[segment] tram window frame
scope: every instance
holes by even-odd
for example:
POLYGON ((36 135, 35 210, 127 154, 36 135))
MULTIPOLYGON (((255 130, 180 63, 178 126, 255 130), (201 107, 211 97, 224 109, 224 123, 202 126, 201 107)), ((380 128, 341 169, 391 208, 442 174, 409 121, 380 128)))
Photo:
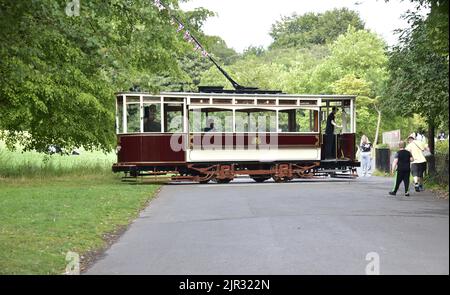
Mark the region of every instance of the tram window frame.
MULTIPOLYGON (((234 116, 234 127, 235 133, 278 133, 277 131, 278 125, 277 118, 278 114, 276 109, 268 108, 262 108, 255 107, 251 108, 243 108, 235 109, 234 116), (274 120, 275 126, 274 125, 272 129, 267 130, 267 120, 266 123, 266 128, 263 130, 259 130, 258 126, 257 128, 256 126, 256 122, 254 126, 251 121, 247 123, 247 129, 246 131, 245 126, 243 130, 239 130, 238 127, 242 127, 238 124, 238 118, 237 114, 240 113, 244 113, 247 112, 247 121, 252 119, 251 118, 250 113, 257 113, 268 112, 273 113, 274 120)), ((256 119, 256 121, 259 125, 259 119, 256 119)), ((270 122, 269 125, 270 127, 270 122)))
POLYGON ((116 133, 118 134, 122 132, 123 130, 123 126, 124 116, 123 112, 124 104, 124 96, 120 95, 121 96, 117 96, 116 101, 116 133))
POLYGON ((189 123, 188 121, 190 133, 204 133, 208 132, 215 133, 234 133, 233 123, 234 121, 233 109, 217 107, 209 106, 211 107, 199 108, 190 108, 189 111, 189 123), (207 127, 207 123, 209 119, 213 119, 215 124, 217 121, 217 116, 209 116, 209 113, 225 113, 230 112, 231 121, 227 120, 227 116, 220 120, 220 125, 215 125, 220 127, 220 130, 210 131, 204 131, 207 127), (200 111, 200 121, 196 120, 198 115, 193 116, 195 111, 200 111))
POLYGON ((140 96, 132 95, 128 96, 126 96, 125 101, 125 108, 126 114, 125 116, 126 120, 126 124, 124 124, 124 133, 129 134, 136 133, 140 133, 141 131, 141 122, 142 118, 141 113, 141 107, 140 96), (137 122, 132 123, 134 125, 138 124, 137 125, 132 127, 135 128, 130 131, 130 126, 132 126, 128 123, 132 122, 132 120, 130 120, 131 116, 135 117, 133 122, 137 118, 137 122), (131 107, 135 107, 135 113, 131 115, 131 107))
POLYGON ((278 110, 278 133, 302 133, 313 134, 320 132, 319 124, 320 126, 319 117, 319 109, 297 107, 297 108, 288 109, 284 109, 278 110), (308 121, 309 128, 303 129, 304 124, 300 124, 298 116, 300 114, 304 114, 308 114, 308 121), (287 126, 285 124, 281 124, 281 117, 285 115, 287 116, 286 120, 287 126), (289 119, 290 114, 288 114, 294 110, 295 115, 293 119, 289 119), (293 122, 289 122, 289 120, 296 120, 293 122), (286 126, 286 128, 282 127, 286 126))
POLYGON ((182 102, 165 102, 163 105, 164 121, 162 125, 163 125, 163 133, 184 133, 185 131, 185 110, 184 105, 186 105, 182 102), (178 118, 182 119, 180 120, 178 130, 171 131, 170 132, 168 127, 173 128, 171 124, 175 124, 178 120, 176 119, 178 118), (174 113, 176 112, 181 112, 181 116, 175 116, 175 118, 171 117, 168 113, 174 113), (170 107, 175 107, 178 109, 176 110, 169 110, 170 107), (170 118, 170 122, 168 122, 169 120, 170 118))
POLYGON ((142 121, 142 128, 141 132, 144 133, 161 133, 162 131, 162 111, 161 104, 160 102, 152 101, 143 101, 142 106, 143 113, 141 121, 142 121), (147 108, 149 108, 148 115, 150 115, 150 110, 152 106, 156 106, 156 110, 155 115, 156 119, 154 120, 156 125, 157 123, 160 127, 155 129, 159 131, 146 131, 146 122, 145 122, 147 115, 147 108))
POLYGON ((338 125, 343 125, 343 120, 346 125, 346 128, 335 128, 335 134, 351 134, 355 133, 356 112, 354 99, 322 99, 322 103, 320 109, 321 115, 319 124, 321 125, 321 129, 325 130, 327 118, 333 107, 336 107, 338 112, 335 120, 338 125), (345 120, 342 119, 345 117, 345 120))

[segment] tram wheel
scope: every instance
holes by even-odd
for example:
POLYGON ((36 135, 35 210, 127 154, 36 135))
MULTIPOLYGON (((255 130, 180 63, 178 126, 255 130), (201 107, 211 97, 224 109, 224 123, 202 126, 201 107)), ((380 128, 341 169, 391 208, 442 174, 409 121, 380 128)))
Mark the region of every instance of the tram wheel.
POLYGON ((288 182, 293 178, 287 177, 282 177, 274 176, 272 177, 273 179, 276 183, 288 182))
POLYGON ((270 178, 271 177, 252 177, 253 180, 258 183, 262 183, 270 178))
POLYGON ((215 181, 220 184, 225 184, 231 182, 232 179, 216 179, 215 181))

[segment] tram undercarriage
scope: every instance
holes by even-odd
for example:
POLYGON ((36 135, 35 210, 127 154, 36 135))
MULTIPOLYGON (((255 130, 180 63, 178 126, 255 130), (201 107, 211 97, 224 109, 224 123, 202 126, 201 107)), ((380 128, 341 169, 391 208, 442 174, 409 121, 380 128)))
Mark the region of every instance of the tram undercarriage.
POLYGON ((125 172, 125 179, 136 179, 146 177, 152 177, 152 179, 165 179, 174 182, 181 182, 185 181, 190 182, 207 183, 211 181, 218 183, 228 183, 237 178, 243 176, 248 176, 256 182, 261 183, 270 179, 278 183, 285 182, 298 178, 304 179, 307 178, 332 177, 353 178, 357 177, 356 170, 359 163, 346 160, 338 160, 336 161, 309 161, 286 163, 186 163, 185 165, 165 166, 116 165, 113 166, 113 172, 125 172))

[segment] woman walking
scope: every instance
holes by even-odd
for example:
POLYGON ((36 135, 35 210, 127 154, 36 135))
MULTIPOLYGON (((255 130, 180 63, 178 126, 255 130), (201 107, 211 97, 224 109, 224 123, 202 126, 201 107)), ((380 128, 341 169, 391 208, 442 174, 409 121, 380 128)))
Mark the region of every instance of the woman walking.
POLYGON ((364 176, 370 176, 371 174, 371 160, 372 145, 368 139, 366 135, 362 135, 359 148, 360 148, 360 155, 361 153, 360 160, 362 165, 363 175, 364 176))

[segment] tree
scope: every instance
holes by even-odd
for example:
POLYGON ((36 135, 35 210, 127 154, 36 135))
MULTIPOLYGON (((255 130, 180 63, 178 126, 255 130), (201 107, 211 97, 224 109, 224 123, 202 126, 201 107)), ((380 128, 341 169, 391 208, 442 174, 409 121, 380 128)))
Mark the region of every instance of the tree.
MULTIPOLYGON (((81 1, 80 16, 66 15, 66 1, 10 1, 0 0, 0 131, 0 139, 4 139, 8 147, 13 148, 16 143, 21 144, 25 150, 35 149, 44 152, 50 143, 69 149, 78 145, 90 150, 97 148, 109 151, 115 143, 114 124, 114 92, 126 90, 136 83, 144 82, 151 85, 150 81, 157 76, 184 77, 178 63, 178 56, 183 55, 187 47, 170 21, 167 10, 160 11, 148 0, 124 1, 103 1, 99 0, 81 1)), ((193 30, 198 29, 206 15, 204 10, 189 15, 179 14, 190 21, 193 30)), ((172 5, 176 11, 178 0, 169 0, 165 3, 172 5)))
POLYGON ((373 146, 376 146, 378 138, 381 122, 381 117, 382 113, 379 104, 378 99, 369 97, 372 91, 371 88, 371 83, 361 78, 357 78, 354 74, 348 74, 339 80, 333 83, 332 84, 333 93, 340 94, 357 95, 357 123, 358 129, 357 136, 361 137, 364 133, 370 137, 374 134, 373 146), (374 109, 377 115, 376 117, 372 115, 374 109))
POLYGON ((243 57, 245 57, 249 55, 260 56, 264 55, 266 51, 265 51, 264 47, 260 46, 250 46, 245 49, 244 48, 243 57))
MULTIPOLYGON (((386 106, 396 110, 404 116, 411 116, 414 114, 419 114, 424 117, 428 125, 428 135, 431 154, 434 154, 434 148, 435 128, 442 122, 448 122, 448 106, 449 94, 448 81, 449 77, 448 58, 436 51, 429 39, 427 24, 425 21, 416 20, 413 27, 409 30, 405 31, 400 40, 400 44, 394 48, 390 54, 389 65, 390 74, 388 84, 389 99, 384 102, 386 106)), ((432 174, 434 171, 434 159, 432 157, 429 168, 432 174)))
POLYGON ((323 13, 308 13, 299 16, 295 14, 289 17, 284 17, 273 25, 270 34, 274 41, 271 45, 271 48, 284 48, 293 47, 298 48, 316 44, 322 45, 334 41, 340 35, 346 32, 349 25, 357 29, 364 29, 364 23, 359 16, 357 12, 349 10, 345 8, 327 11, 323 13))
POLYGON ((449 0, 430 0, 430 12, 425 22, 427 29, 428 39, 431 40, 431 45, 436 53, 447 57, 448 60, 449 50, 449 0))
MULTIPOLYGON (((406 34, 408 35, 412 28, 414 28, 421 24, 423 25, 428 38, 430 47, 438 54, 448 57, 449 53, 449 0, 410 0, 410 2, 416 3, 416 11, 409 11, 404 17, 411 23, 411 27, 403 30, 396 30, 401 34, 406 34), (425 18, 416 12, 426 9, 430 10, 425 18)), ((387 2, 390 0, 384 0, 387 2)))
POLYGON ((384 84, 387 78, 387 57, 385 49, 386 43, 375 34, 366 30, 357 30, 353 27, 349 27, 346 33, 338 37, 336 41, 330 44, 330 54, 321 65, 316 68, 311 76, 314 93, 323 93, 352 94, 357 95, 357 117, 358 135, 362 135, 362 131, 371 138, 376 145, 380 133, 382 114, 382 107, 380 103, 380 98, 383 94, 384 84))

